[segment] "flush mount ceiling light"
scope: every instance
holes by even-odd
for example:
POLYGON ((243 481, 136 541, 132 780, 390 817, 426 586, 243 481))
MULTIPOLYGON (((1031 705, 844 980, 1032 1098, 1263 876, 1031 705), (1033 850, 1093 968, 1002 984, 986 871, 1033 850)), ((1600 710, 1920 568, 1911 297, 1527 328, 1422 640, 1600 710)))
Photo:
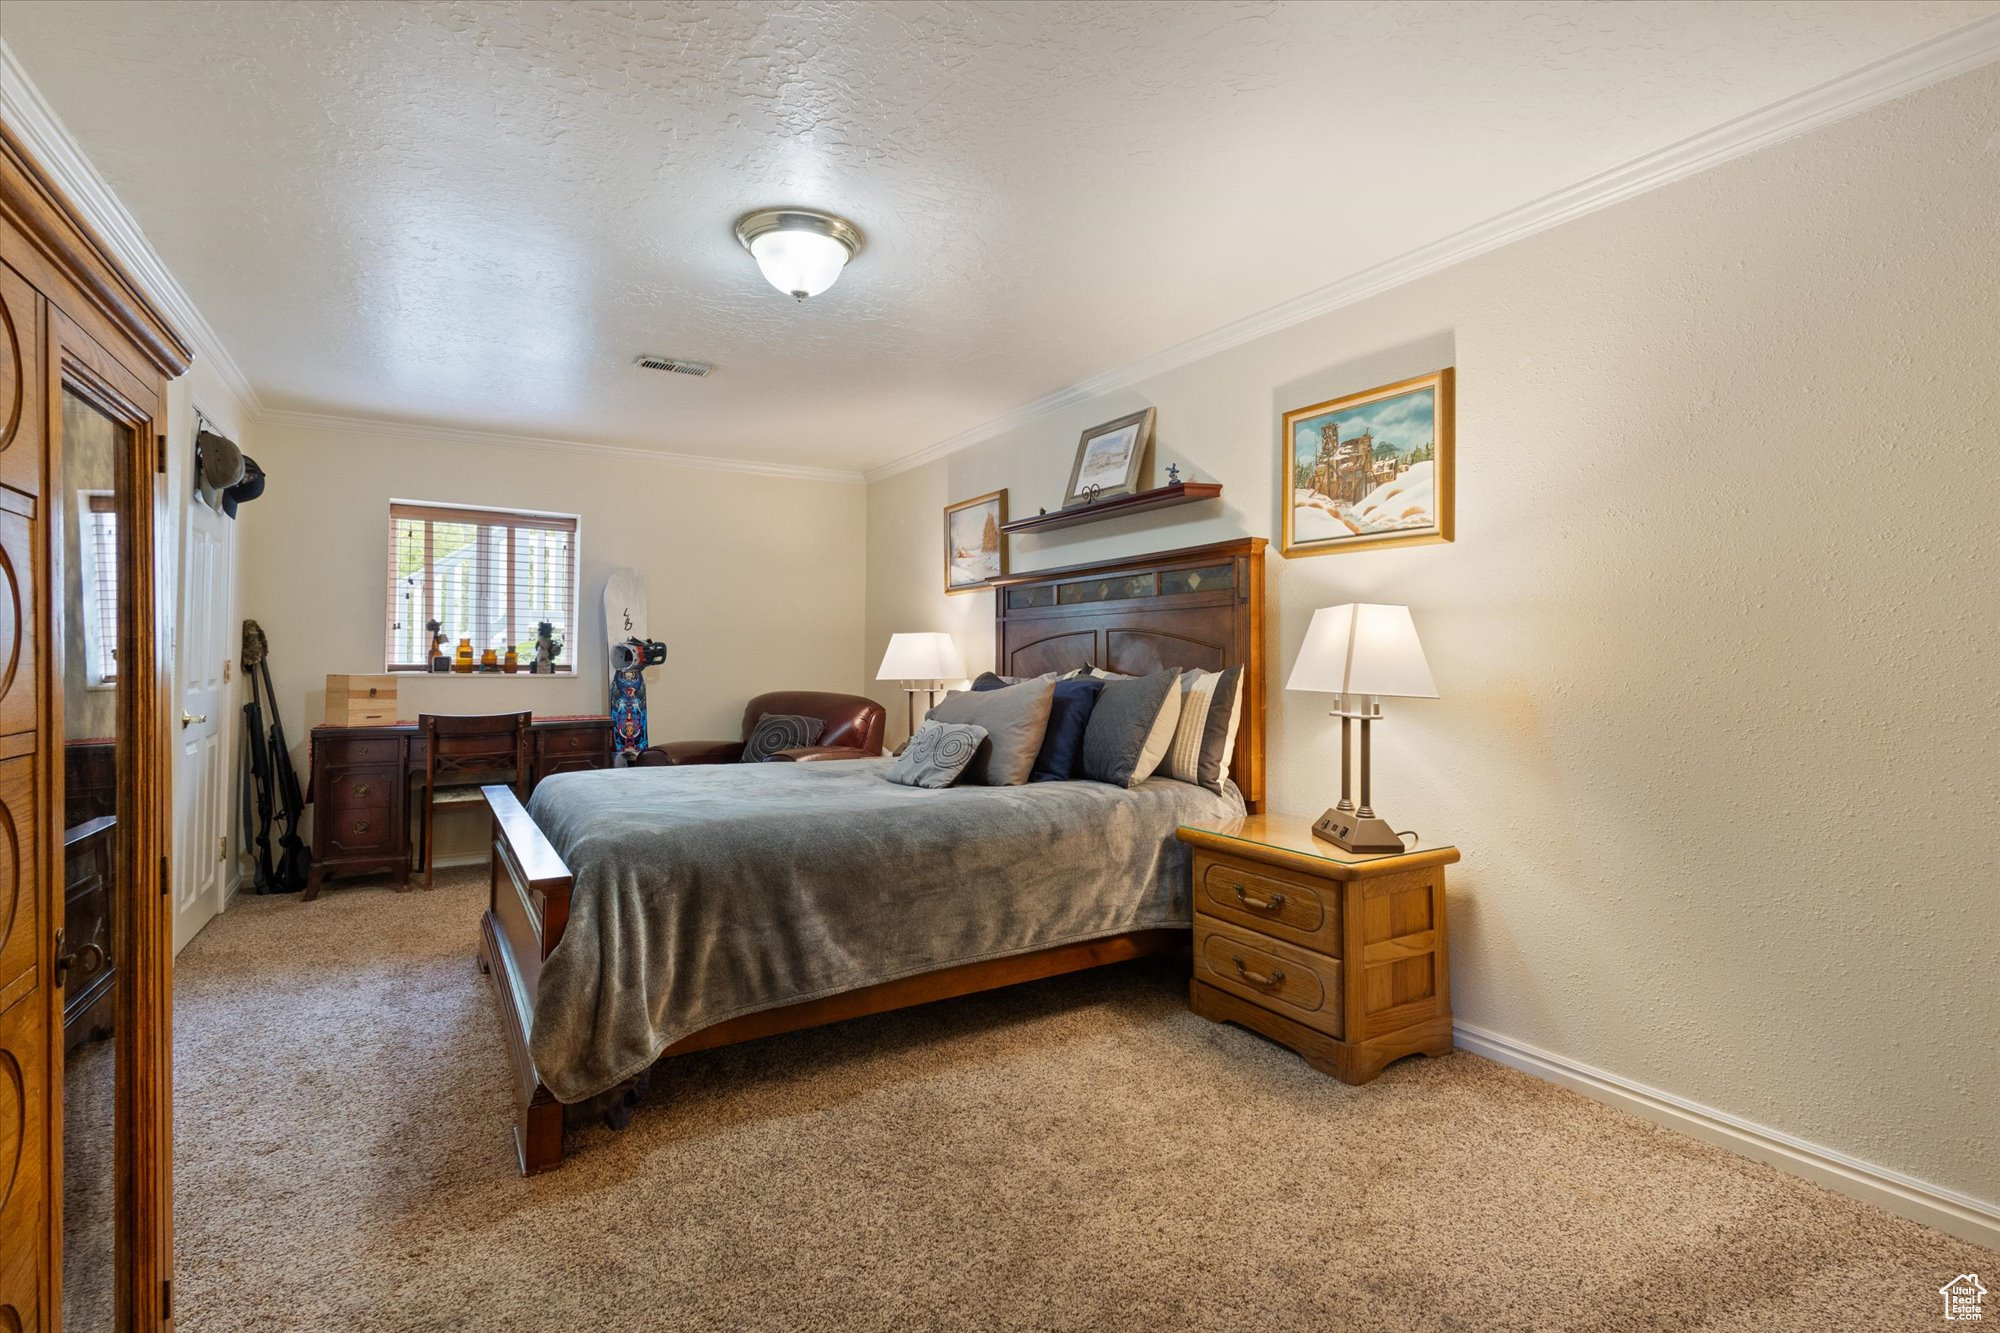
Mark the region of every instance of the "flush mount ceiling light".
POLYGON ((760 210, 747 214, 735 223, 735 235, 755 259, 763 275, 775 287, 801 301, 831 287, 862 246, 862 235, 854 225, 834 215, 807 209, 781 208, 760 210))

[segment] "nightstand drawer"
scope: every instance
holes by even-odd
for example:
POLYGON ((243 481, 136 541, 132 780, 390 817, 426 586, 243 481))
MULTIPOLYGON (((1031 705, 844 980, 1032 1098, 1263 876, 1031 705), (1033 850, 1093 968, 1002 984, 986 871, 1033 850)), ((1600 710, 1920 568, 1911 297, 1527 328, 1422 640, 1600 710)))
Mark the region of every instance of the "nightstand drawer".
POLYGON ((1341 957, 1340 897, 1337 885, 1324 883, 1280 868, 1199 852, 1196 858, 1197 909, 1229 922, 1303 946, 1330 957, 1341 957))
POLYGON ((1194 954, 1197 979, 1261 1005, 1330 1035, 1342 1034, 1342 965, 1340 961, 1245 931, 1198 913, 1194 923, 1194 954))

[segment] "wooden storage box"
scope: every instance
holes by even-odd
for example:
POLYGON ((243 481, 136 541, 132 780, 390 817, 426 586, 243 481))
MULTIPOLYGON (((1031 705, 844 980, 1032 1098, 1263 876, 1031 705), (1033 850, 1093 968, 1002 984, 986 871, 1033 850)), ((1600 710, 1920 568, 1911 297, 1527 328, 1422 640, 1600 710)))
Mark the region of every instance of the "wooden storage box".
POLYGON ((326 679, 325 723, 339 726, 363 726, 392 724, 398 720, 397 688, 395 678, 389 675, 329 675, 326 679))

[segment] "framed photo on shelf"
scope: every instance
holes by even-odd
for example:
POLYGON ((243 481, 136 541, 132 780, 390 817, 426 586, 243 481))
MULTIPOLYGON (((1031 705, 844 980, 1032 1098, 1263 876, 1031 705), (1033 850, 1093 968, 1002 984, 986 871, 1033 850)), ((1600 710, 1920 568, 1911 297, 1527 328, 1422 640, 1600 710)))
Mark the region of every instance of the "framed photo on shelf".
POLYGON ((1289 411, 1284 415, 1280 441, 1282 554, 1288 557, 1447 541, 1453 539, 1453 368, 1289 411))
POLYGON ((948 594, 975 591, 1007 572, 1005 535, 999 530, 1007 521, 1007 490, 1001 490, 947 506, 944 511, 945 563, 945 590, 948 594))
POLYGON ((1063 502, 1064 508, 1137 491, 1145 458, 1151 444, 1156 409, 1151 407, 1083 431, 1063 502))

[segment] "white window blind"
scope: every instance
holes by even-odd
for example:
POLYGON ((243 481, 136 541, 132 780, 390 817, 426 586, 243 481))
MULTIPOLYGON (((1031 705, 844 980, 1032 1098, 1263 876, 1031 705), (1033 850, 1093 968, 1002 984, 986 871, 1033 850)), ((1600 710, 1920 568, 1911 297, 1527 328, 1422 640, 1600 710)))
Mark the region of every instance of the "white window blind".
POLYGON ((502 657, 512 645, 524 671, 533 660, 538 623, 547 620, 564 651, 557 661, 557 672, 570 673, 574 659, 572 641, 576 618, 577 521, 576 516, 481 509, 426 502, 391 501, 389 530, 386 668, 391 671, 427 671, 430 635, 425 622, 436 619, 447 637, 445 654, 453 655, 461 639, 470 640, 476 661, 489 647, 502 657))
POLYGON ((106 492, 82 492, 84 526, 82 534, 86 604, 85 653, 90 684, 113 685, 117 680, 118 606, 117 513, 113 494, 106 492))

